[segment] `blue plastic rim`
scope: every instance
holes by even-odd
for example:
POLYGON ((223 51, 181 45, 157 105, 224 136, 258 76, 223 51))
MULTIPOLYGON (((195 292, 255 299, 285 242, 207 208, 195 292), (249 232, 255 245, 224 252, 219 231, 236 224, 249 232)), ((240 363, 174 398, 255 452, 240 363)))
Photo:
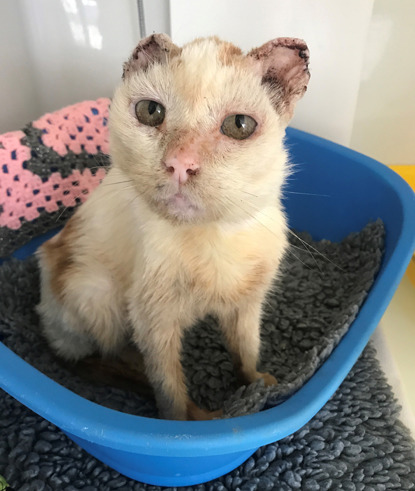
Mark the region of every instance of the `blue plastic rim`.
MULTIPOLYGON (((276 441, 293 433, 307 423, 335 392, 358 358, 378 323, 404 273, 415 247, 415 195, 409 187, 398 175, 382 164, 351 150, 298 130, 288 129, 286 142, 296 169, 286 187, 285 204, 291 227, 310 232, 315 239, 340 240, 350 233, 361 229, 369 222, 381 217, 386 227, 385 255, 376 281, 352 326, 328 359, 300 390, 280 405, 257 414, 230 419, 200 422, 182 422, 159 420, 129 415, 105 408, 80 397, 56 383, 32 367, 0 343, 0 386, 19 401, 60 428, 77 443, 99 459, 127 476, 150 484, 174 486, 183 486, 205 482, 224 474, 239 465, 260 446, 276 441)), ((21 258, 31 254, 40 241, 24 247, 14 255, 21 258)))

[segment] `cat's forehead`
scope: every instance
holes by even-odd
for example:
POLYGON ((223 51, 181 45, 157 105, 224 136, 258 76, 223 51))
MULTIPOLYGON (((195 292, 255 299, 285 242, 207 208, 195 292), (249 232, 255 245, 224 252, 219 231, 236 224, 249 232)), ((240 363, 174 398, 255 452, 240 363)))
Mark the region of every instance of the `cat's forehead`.
POLYGON ((230 66, 243 63, 245 58, 240 48, 229 42, 220 40, 217 36, 206 38, 199 38, 183 46, 178 56, 190 63, 197 63, 209 61, 222 66, 230 66))
POLYGON ((171 60, 171 66, 174 73, 179 77, 187 77, 189 83, 197 83, 202 87, 210 86, 215 79, 219 82, 223 79, 230 78, 235 75, 246 76, 249 72, 250 60, 247 60, 239 48, 228 42, 224 42, 215 37, 207 38, 198 39, 184 46, 179 55, 171 60), (247 70, 248 68, 248 73, 242 73, 247 70))
POLYGON ((170 52, 166 60, 147 67, 143 70, 134 69, 134 75, 144 84, 148 83, 165 85, 168 80, 174 77, 176 81, 186 85, 197 85, 203 89, 220 75, 218 81, 231 77, 236 74, 245 78, 254 74, 254 65, 251 58, 247 58, 238 47, 229 42, 223 41, 216 37, 209 38, 199 38, 185 45, 181 48, 170 52))
POLYGON ((216 101, 219 103, 233 100, 246 102, 250 99, 249 95, 260 90, 261 78, 255 70, 252 61, 245 56, 239 48, 230 43, 221 41, 216 38, 208 38, 206 39, 198 39, 183 47, 180 54, 170 60, 166 67, 166 74, 169 78, 173 90, 191 104, 198 103, 202 100, 216 101))

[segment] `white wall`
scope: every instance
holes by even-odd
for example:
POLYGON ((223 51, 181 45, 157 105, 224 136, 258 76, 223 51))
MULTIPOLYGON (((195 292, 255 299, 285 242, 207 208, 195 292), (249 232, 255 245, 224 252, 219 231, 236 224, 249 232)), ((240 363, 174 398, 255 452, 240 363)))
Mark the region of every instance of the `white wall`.
POLYGON ((33 67, 26 40, 22 14, 21 14, 19 2, 7 0, 0 0, 0 64, 1 68, 0 85, 0 133, 19 128, 39 114, 39 107, 36 88, 33 79, 33 67))
POLYGON ((389 164, 415 164, 415 59, 414 55, 415 37, 415 0, 376 0, 369 31, 368 41, 366 47, 359 94, 352 135, 351 146, 357 150, 389 164))
POLYGON ((31 55, 35 68, 34 75, 38 91, 41 112, 51 111, 66 105, 86 99, 112 95, 115 86, 120 80, 122 72, 122 64, 139 39, 136 2, 132 0, 115 1, 111 0, 19 0, 22 7, 23 17, 31 55))
POLYGON ((121 79, 122 66, 139 39, 137 4, 135 0, 0 0, 0 59, 2 75, 0 79, 0 132, 18 129, 27 123, 45 113, 82 100, 112 96, 115 87, 121 79))
POLYGON ((156 33, 165 33, 170 35, 170 0, 143 0, 143 4, 145 16, 146 34, 147 36, 156 33))

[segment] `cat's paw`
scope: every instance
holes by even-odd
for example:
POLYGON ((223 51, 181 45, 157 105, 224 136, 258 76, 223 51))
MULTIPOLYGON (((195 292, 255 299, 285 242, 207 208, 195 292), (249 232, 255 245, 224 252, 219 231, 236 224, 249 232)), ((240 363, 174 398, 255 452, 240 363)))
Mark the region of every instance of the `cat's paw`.
POLYGON ((238 381, 240 385, 248 385, 262 378, 266 387, 275 385, 279 384, 277 380, 274 376, 267 372, 257 372, 259 371, 252 372, 248 375, 240 371, 237 374, 238 381))
POLYGON ((223 410, 221 409, 215 411, 211 411, 198 407, 193 401, 189 401, 187 405, 187 419, 190 420, 195 421, 210 420, 222 417, 223 415, 223 410))
POLYGON ((277 385, 278 383, 277 379, 274 376, 267 372, 263 373, 261 372, 257 372, 258 376, 258 379, 261 378, 264 380, 265 386, 270 386, 277 385))

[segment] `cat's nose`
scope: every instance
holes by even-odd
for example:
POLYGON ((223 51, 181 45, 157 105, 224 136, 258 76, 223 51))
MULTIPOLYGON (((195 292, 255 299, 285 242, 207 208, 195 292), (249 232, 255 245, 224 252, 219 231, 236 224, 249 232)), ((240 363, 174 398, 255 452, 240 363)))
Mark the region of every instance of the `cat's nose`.
POLYGON ((199 170, 199 165, 197 157, 190 153, 176 153, 169 156, 165 159, 164 164, 168 172, 174 180, 181 184, 185 183, 189 177, 197 174, 199 170))

